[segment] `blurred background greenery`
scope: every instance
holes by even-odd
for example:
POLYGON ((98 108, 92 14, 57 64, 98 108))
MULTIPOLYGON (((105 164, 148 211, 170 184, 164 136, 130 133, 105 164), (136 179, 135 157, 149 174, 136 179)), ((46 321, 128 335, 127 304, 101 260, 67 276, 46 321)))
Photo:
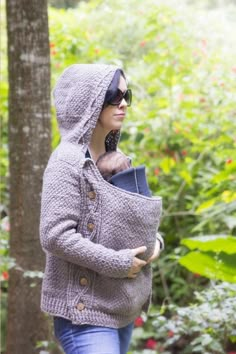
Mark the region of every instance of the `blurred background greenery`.
MULTIPOLYGON (((164 209, 160 230, 165 239, 166 247, 165 251, 154 265, 153 294, 153 303, 149 317, 142 316, 137 322, 132 347, 132 353, 227 353, 236 349, 235 313, 236 281, 235 239, 236 231, 236 132, 235 107, 236 51, 235 29, 236 17, 236 1, 205 0, 179 1, 132 0, 108 1, 93 0, 87 1, 64 1, 50 0, 49 13, 52 86, 64 68, 73 63, 109 63, 122 66, 127 74, 129 85, 133 91, 133 103, 123 127, 120 148, 133 158, 133 165, 145 164, 149 183, 153 194, 162 196, 164 209), (205 319, 197 317, 202 310, 205 314, 205 319), (219 318, 222 312, 228 313, 226 318, 219 318)), ((3 334, 6 312, 8 269, 15 264, 8 258, 8 236, 9 232, 8 213, 8 175, 7 96, 8 92, 6 42, 4 6, 1 5, 2 26, 1 37, 1 131, 2 143, 0 148, 1 164, 1 236, 0 240, 2 304, 3 311, 2 328, 3 334)), ((54 110, 52 106, 52 125, 53 129, 52 148, 56 147, 60 140, 54 110)))

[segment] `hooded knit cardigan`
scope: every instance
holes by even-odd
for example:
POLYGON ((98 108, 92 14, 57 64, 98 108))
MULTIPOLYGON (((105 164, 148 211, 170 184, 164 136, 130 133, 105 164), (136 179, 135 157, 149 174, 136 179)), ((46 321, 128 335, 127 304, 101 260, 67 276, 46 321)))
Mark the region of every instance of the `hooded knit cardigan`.
MULTIPOLYGON (((64 71, 58 81, 54 90, 54 99, 61 138, 61 142, 52 153, 44 173, 42 191, 40 225, 40 241, 46 256, 46 263, 41 295, 41 309, 51 315, 63 317, 70 320, 75 324, 87 324, 117 328, 125 326, 139 316, 142 310, 147 311, 151 293, 152 281, 151 265, 145 265, 134 280, 127 277, 133 261, 131 249, 145 245, 147 250, 141 257, 146 260, 153 254, 161 212, 161 197, 148 197, 123 190, 110 184, 103 179, 92 159, 85 156, 92 133, 101 112, 106 92, 117 68, 116 66, 91 64, 85 65, 77 64, 71 66, 64 71)), ((112 131, 106 138, 106 150, 116 150, 120 131, 112 131)))

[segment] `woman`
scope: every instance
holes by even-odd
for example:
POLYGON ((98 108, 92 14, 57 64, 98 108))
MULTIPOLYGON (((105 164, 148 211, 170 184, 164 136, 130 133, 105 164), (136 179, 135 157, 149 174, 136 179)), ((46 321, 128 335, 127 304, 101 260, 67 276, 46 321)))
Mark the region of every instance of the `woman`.
POLYGON ((96 166, 97 158, 106 151, 116 151, 122 125, 126 115, 127 106, 131 104, 131 91, 127 89, 126 81, 122 70, 114 66, 94 64, 75 64, 66 69, 60 77, 54 90, 54 97, 59 128, 61 135, 61 142, 53 152, 44 173, 42 195, 40 226, 40 236, 42 247, 46 254, 46 266, 42 289, 41 306, 42 310, 54 316, 55 334, 67 354, 125 354, 128 350, 134 319, 139 316, 142 310, 147 311, 151 295, 151 271, 150 262, 156 258, 160 251, 160 241, 156 237, 161 211, 161 198, 152 198, 125 191, 114 186, 103 179, 96 166))

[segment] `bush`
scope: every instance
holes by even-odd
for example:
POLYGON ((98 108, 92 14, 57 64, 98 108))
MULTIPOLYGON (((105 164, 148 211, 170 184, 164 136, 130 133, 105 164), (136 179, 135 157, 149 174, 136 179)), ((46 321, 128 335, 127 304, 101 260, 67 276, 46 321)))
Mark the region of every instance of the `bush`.
POLYGON ((159 313, 154 310, 148 322, 136 321, 136 327, 134 331, 133 349, 135 354, 137 352, 143 353, 143 348, 152 347, 158 353, 163 353, 167 354, 175 353, 188 354, 193 353, 216 354, 224 354, 228 351, 235 349, 236 337, 235 323, 236 319, 236 285, 225 283, 216 285, 212 284, 207 290, 200 292, 195 292, 195 299, 194 304, 184 307, 179 307, 175 305, 162 306, 159 313))

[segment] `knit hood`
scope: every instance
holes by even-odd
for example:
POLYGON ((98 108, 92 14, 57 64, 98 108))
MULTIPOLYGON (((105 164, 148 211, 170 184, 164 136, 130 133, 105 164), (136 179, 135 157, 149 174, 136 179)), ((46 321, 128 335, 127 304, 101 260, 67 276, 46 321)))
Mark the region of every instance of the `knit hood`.
MULTIPOLYGON (((107 90, 118 67, 112 65, 94 64, 74 64, 66 69, 59 78, 54 89, 53 94, 61 140, 73 143, 82 144, 85 150, 89 143, 93 130, 95 127, 101 111, 107 90)), ((107 135, 105 143, 107 151, 116 150, 120 135, 120 131, 112 131, 107 135)))

